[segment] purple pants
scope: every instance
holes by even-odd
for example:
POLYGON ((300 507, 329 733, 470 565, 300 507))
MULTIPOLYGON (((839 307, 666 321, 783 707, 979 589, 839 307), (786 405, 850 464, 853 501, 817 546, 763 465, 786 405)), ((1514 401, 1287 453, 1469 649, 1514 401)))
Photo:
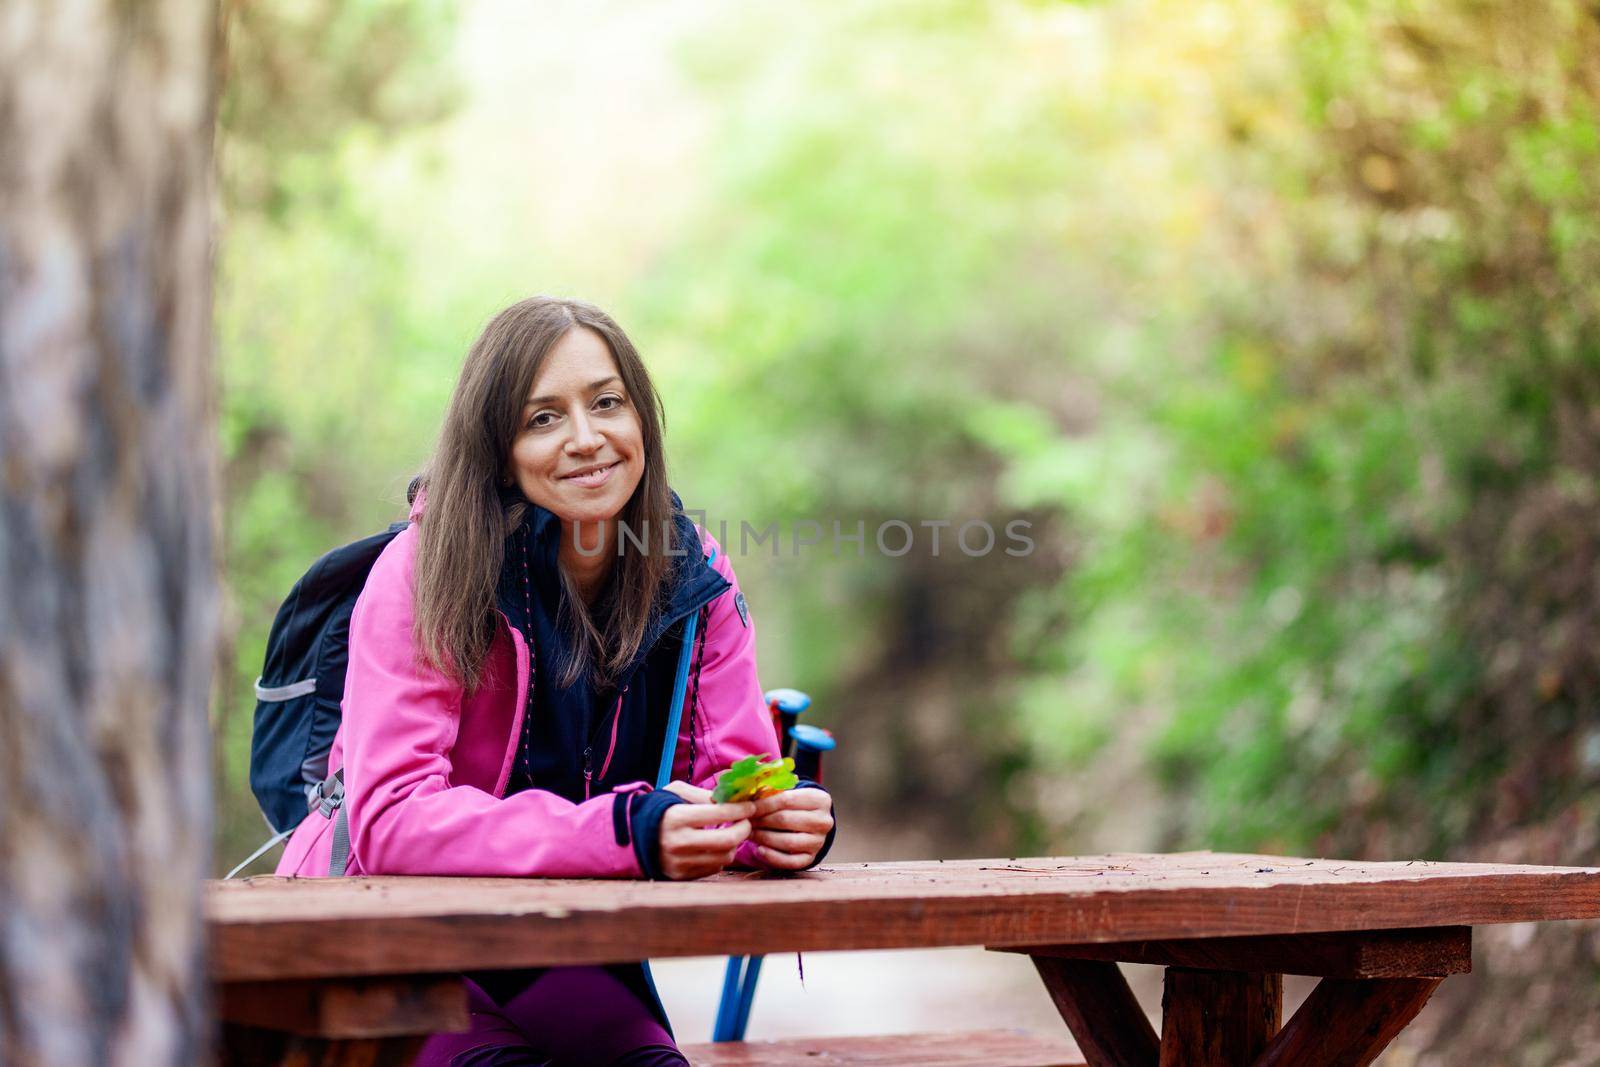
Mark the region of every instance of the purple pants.
POLYGON ((424 1044, 412 1067, 688 1067, 673 1039, 645 1002, 614 974, 603 967, 564 967, 507 975, 466 977, 471 1028, 464 1032, 432 1035, 424 1044))

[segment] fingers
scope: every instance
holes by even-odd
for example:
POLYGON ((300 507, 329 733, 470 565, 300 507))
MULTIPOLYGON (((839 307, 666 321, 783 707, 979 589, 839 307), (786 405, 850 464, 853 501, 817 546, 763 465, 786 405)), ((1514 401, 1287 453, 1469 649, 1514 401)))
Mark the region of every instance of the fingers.
POLYGON ((831 797, 823 789, 797 788, 757 801, 752 819, 752 838, 760 862, 773 869, 797 871, 811 867, 834 825, 831 797))
POLYGON ((674 880, 696 879, 716 873, 732 863, 739 845, 748 838, 754 841, 760 863, 776 870, 801 870, 811 866, 833 826, 831 796, 821 789, 792 789, 752 802, 712 804, 710 791, 677 780, 664 787, 689 802, 671 806, 664 812, 659 841, 663 874, 674 880))
POLYGON ((748 818, 726 819, 727 814, 750 807, 747 805, 711 805, 679 804, 668 808, 664 814, 659 836, 659 847, 664 863, 670 857, 686 859, 700 857, 717 860, 718 868, 731 860, 733 851, 749 836, 753 828, 748 818))
POLYGON ((721 804, 691 803, 670 806, 667 810, 663 820, 670 819, 675 825, 710 826, 750 819, 755 811, 755 805, 749 802, 721 804))
POLYGON ((751 831, 747 820, 727 826, 710 829, 682 828, 671 831, 664 829, 659 840, 663 871, 670 878, 679 880, 702 877, 716 873, 733 862, 738 847, 751 831))
POLYGON ((675 780, 667 784, 664 788, 691 803, 698 804, 711 804, 712 792, 679 780, 675 780))
POLYGON ((751 820, 755 829, 792 831, 825 835, 833 826, 833 818, 827 811, 785 809, 763 816, 759 814, 751 820))
POLYGON ((825 840, 825 834, 761 830, 752 831, 750 838, 759 844, 779 852, 814 856, 821 848, 825 840))
POLYGON ((740 821, 729 825, 706 829, 687 827, 663 827, 660 836, 660 846, 663 853, 686 854, 720 852, 734 849, 750 835, 753 826, 747 821, 740 821))
POLYGON ((671 880, 686 880, 704 877, 718 872, 731 863, 739 846, 752 832, 750 817, 754 810, 753 803, 710 804, 693 798, 710 796, 708 791, 680 782, 673 782, 667 788, 690 802, 669 806, 663 814, 658 841, 662 872, 671 880))
POLYGON ((733 861, 738 847, 750 832, 749 822, 744 821, 729 826, 712 829, 681 828, 674 830, 663 828, 659 842, 662 870, 669 879, 682 880, 702 877, 719 872, 733 861))
POLYGON ((692 856, 688 857, 663 857, 662 871, 669 880, 690 880, 705 877, 719 872, 733 860, 733 852, 720 855, 692 856))
POLYGON ((807 787, 790 789, 755 801, 755 817, 759 818, 778 811, 789 810, 803 810, 826 811, 831 810, 832 798, 825 790, 807 787))
POLYGON ((815 852, 798 854, 786 852, 762 845, 757 848, 758 855, 761 861, 771 868, 783 870, 801 870, 811 865, 815 858, 815 852))

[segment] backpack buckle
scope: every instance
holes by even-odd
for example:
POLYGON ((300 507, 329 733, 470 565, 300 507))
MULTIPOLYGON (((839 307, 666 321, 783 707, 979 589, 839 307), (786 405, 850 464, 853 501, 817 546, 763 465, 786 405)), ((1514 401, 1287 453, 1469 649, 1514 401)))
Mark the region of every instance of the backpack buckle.
POLYGON ((324 817, 331 819, 336 811, 342 806, 344 794, 343 771, 342 768, 317 784, 311 807, 324 817))

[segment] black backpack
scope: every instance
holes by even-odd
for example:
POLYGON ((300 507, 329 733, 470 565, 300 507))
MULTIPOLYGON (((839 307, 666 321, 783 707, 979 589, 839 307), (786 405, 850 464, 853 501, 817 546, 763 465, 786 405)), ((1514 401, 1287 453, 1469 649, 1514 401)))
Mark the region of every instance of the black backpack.
POLYGON ((255 685, 256 705, 254 714, 249 775, 250 786, 268 823, 281 837, 294 829, 320 800, 319 790, 328 775, 329 752, 340 721, 348 654, 349 628, 354 605, 379 554, 408 523, 395 523, 384 531, 330 551, 318 559, 293 586, 270 627, 263 670, 255 685))

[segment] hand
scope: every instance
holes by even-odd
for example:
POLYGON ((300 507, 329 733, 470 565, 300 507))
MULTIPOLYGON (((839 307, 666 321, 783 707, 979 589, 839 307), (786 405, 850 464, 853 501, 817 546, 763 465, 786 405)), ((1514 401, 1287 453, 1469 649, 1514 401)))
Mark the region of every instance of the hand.
POLYGON ((751 839, 757 843, 761 860, 773 869, 800 870, 812 865, 834 824, 831 797, 825 790, 813 788, 795 788, 757 800, 754 805, 751 839))
POLYGON ((711 792, 675 780, 664 788, 683 798, 688 803, 670 805, 662 815, 658 843, 662 873, 671 880, 691 880, 719 872, 732 861, 739 846, 752 832, 750 820, 756 806, 750 802, 715 804, 710 802, 711 792))

